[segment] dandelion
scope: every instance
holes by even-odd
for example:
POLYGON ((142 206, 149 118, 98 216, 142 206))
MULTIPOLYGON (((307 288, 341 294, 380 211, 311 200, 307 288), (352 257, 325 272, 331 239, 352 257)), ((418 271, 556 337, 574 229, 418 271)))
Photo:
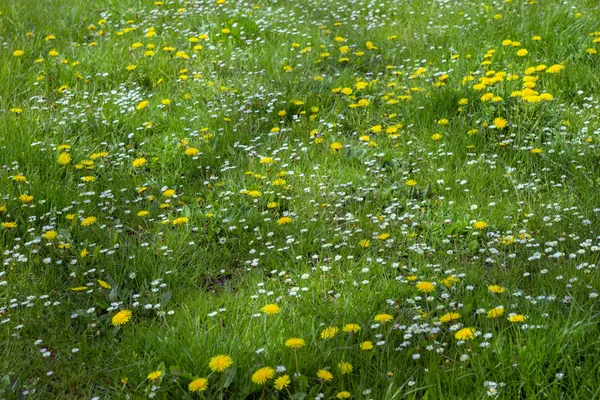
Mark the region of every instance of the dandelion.
POLYGON ((144 158, 137 158, 132 162, 132 166, 135 168, 138 168, 144 166, 147 162, 148 161, 144 158))
POLYGON ((331 144, 330 147, 333 152, 336 152, 340 150, 343 146, 342 144, 338 142, 335 142, 331 144))
POLYGON ((132 316, 132 312, 129 310, 122 310, 113 316, 111 321, 113 326, 119 326, 127 323, 131 320, 132 316))
POLYGON ((450 322, 456 320, 460 318, 460 314, 459 313, 451 312, 449 313, 447 313, 440 317, 439 320, 441 322, 450 322))
POLYGON ((97 280, 98 283, 102 288, 107 289, 111 289, 111 285, 109 284, 105 281, 101 280, 97 280))
POLYGON ((493 122, 494 126, 498 129, 502 129, 506 127, 508 123, 506 119, 499 117, 497 118, 495 118, 493 122))
POLYGON ((189 218, 185 217, 177 217, 179 218, 175 218, 172 222, 173 225, 178 226, 185 224, 189 222, 189 218))
POLYGON ((342 362, 338 364, 338 368, 340 369, 342 375, 350 373, 353 371, 353 367, 351 363, 347 362, 342 362))
POLYGON ((409 180, 405 181, 405 185, 409 186, 410 187, 414 186, 418 183, 416 182, 418 181, 410 179, 412 180, 409 180))
POLYGON ((329 339, 334 337, 338 334, 339 330, 339 328, 335 327, 328 327, 321 331, 320 337, 323 339, 329 339))
POLYGON ((305 346, 305 340, 301 338, 290 338, 285 341, 285 346, 289 348, 295 349, 299 349, 305 346))
POLYGON ((222 372, 233 364, 233 361, 231 357, 227 355, 216 355, 209 360, 209 364, 208 364, 211 371, 215 372, 222 372))
POLYGON ((365 341, 360 344, 360 346, 361 350, 366 351, 373 349, 374 345, 373 346, 373 342, 369 341, 365 341))
POLYGON ((521 323, 525 321, 526 317, 527 316, 521 315, 512 315, 507 319, 511 322, 516 323, 521 323))
POLYGON ((13 56, 18 57, 20 57, 24 55, 26 53, 22 50, 19 49, 12 52, 13 56))
POLYGON ((359 331, 360 331, 361 328, 360 325, 353 323, 348 323, 350 324, 346 324, 343 328, 343 331, 347 333, 355 333, 359 331))
POLYGON ((184 153, 188 156, 195 156, 199 154, 199 149, 194 147, 190 147, 186 149, 184 153))
POLYGON ((347 391, 341 391, 336 394, 336 398, 339 399, 346 399, 351 397, 351 393, 347 391))
POLYGON ((205 391, 208 387, 208 379, 204 378, 196 378, 188 384, 188 391, 193 392, 201 392, 205 391))
POLYGON ((374 317, 374 319, 375 321, 381 323, 386 323, 392 321, 393 321, 393 316, 389 314, 379 314, 374 317))
POLYGON ((277 224, 280 225, 290 224, 293 221, 291 217, 287 217, 286 215, 286 217, 282 217, 277 220, 277 224))
POLYGON ((3 222, 0 224, 3 228, 8 229, 12 229, 17 227, 17 223, 15 222, 3 222))
POLYGON ((279 305, 272 303, 274 304, 268 304, 266 305, 261 309, 263 313, 267 314, 268 315, 275 315, 279 313, 280 313, 281 309, 279 305))
POLYGON ((275 370, 273 368, 269 367, 262 367, 253 373, 251 377, 251 381, 256 384, 260 384, 260 385, 264 384, 269 380, 273 378, 275 374, 275 370))
POLYGON ((274 380, 274 386, 276 390, 280 391, 284 389, 288 386, 290 385, 291 381, 289 376, 287 375, 283 375, 274 380))
POLYGON ((148 374, 147 377, 148 380, 156 380, 162 376, 163 374, 163 372, 159 370, 155 371, 154 371, 148 374))
POLYGON ((363 248, 367 248, 370 247, 371 243, 371 241, 367 239, 364 239, 359 242, 359 246, 363 248))
POLYGON ((93 224, 97 221, 97 218, 92 216, 85 218, 81 221, 80 225, 84 227, 89 226, 93 224))
POLYGON ((471 340, 475 338, 475 328, 474 328, 466 327, 468 328, 463 328, 459 330, 455 333, 455 338, 458 340, 471 340))
POLYGON ((58 234, 57 233, 57 232, 53 230, 48 230, 50 231, 46 231, 43 235, 43 238, 47 240, 52 240, 56 238, 58 234))
POLYGON ((488 224, 484 221, 477 221, 473 224, 473 228, 477 229, 478 230, 483 230, 487 228, 488 226, 488 224))
POLYGON ((326 370, 319 370, 317 373, 317 377, 325 382, 329 382, 329 381, 333 380, 333 375, 330 371, 326 370))
POLYGON ((435 284, 431 282, 423 281, 422 281, 416 284, 416 286, 417 290, 424 293, 430 293, 434 291, 435 289, 435 284))
POLYGON ((504 313, 504 308, 501 306, 488 310, 487 313, 487 317, 490 318, 496 318, 503 315, 504 313))
POLYGON ((498 285, 491 285, 487 287, 490 292, 499 294, 504 292, 505 290, 506 289, 498 285))
POLYGON ((136 109, 137 110, 139 111, 144 109, 148 107, 149 103, 149 101, 147 100, 143 100, 137 104, 136 109))
POLYGON ((63 152, 59 154, 57 160, 58 164, 65 166, 66 165, 70 164, 71 160, 72 160, 71 156, 67 153, 65 152, 63 152))

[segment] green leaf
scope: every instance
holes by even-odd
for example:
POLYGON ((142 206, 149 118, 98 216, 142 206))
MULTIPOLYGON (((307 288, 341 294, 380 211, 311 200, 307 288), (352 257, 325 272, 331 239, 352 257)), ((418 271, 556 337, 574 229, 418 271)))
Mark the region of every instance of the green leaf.
POLYGON ((307 394, 308 393, 300 392, 292 395, 292 399, 295 400, 302 400, 306 398, 307 394))
POLYGON ((223 387, 226 388, 227 388, 231 385, 234 380, 236 373, 236 369, 234 368, 228 368, 225 373, 224 371, 225 377, 225 379, 223 387))

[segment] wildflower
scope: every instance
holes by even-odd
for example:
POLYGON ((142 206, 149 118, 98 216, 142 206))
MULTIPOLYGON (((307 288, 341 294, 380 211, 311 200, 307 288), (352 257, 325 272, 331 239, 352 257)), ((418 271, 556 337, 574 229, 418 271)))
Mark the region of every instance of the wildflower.
POLYGON ((450 322, 456 320, 460 318, 460 314, 459 313, 451 312, 449 313, 447 313, 440 317, 439 320, 441 322, 450 322))
POLYGON ((0 224, 3 228, 8 229, 12 229, 17 227, 17 223, 15 222, 3 222, 0 224))
POLYGON ((319 370, 317 373, 317 377, 321 379, 325 382, 329 382, 329 381, 333 380, 333 375, 330 371, 326 370, 319 370))
POLYGON ((97 220, 97 218, 92 216, 85 218, 81 221, 80 225, 85 227, 94 224, 97 220))
POLYGON ((410 179, 412 180, 409 180, 405 181, 405 183, 406 185, 411 187, 416 185, 418 181, 410 179))
POLYGON ((425 281, 422 281, 416 284, 416 286, 417 290, 424 293, 430 293, 434 291, 435 290, 435 286, 433 283, 425 281))
POLYGON ((16 182, 21 183, 26 181, 26 177, 24 175, 20 174, 13 176, 12 180, 16 182))
POLYGON ((525 321, 526 317, 527 316, 521 315, 512 315, 507 319, 511 322, 516 323, 520 323, 525 321))
POLYGON ((331 150, 335 152, 339 151, 343 146, 342 144, 338 142, 335 142, 330 145, 331 150))
POLYGON ((205 391, 208 387, 208 379, 204 378, 196 378, 188 384, 188 390, 191 392, 201 392, 205 391))
POLYGON ((347 391, 341 391, 336 394, 336 398, 339 399, 346 399, 351 397, 351 393, 347 391))
POLYGON ((554 64, 546 69, 545 72, 549 74, 557 74, 564 69, 564 65, 558 64, 554 64))
POLYGON ((370 240, 366 239, 364 239, 359 242, 359 246, 363 248, 367 248, 370 247, 371 243, 370 240))
POLYGON ((185 150, 185 155, 190 156, 195 156, 199 154, 199 149, 194 147, 190 147, 185 150))
POLYGON ((251 381, 256 384, 264 384, 269 380, 273 378, 275 374, 275 370, 273 368, 269 367, 262 367, 256 371, 252 374, 251 381))
POLYGON ((111 289, 111 285, 106 282, 102 280, 97 280, 97 281, 101 287, 107 289, 111 289))
POLYGON ((173 225, 181 225, 185 224, 189 222, 189 218, 185 217, 177 217, 179 218, 175 218, 172 222, 173 225))
POLYGON ((472 328, 468 327, 458 330, 455 334, 455 338, 458 340, 470 340, 474 339, 475 335, 475 328, 472 328))
POLYGON ((531 153, 534 154, 540 154, 544 151, 542 149, 538 148, 533 148, 532 150, 531 148, 531 153))
POLYGON ((506 119, 499 117, 497 118, 495 118, 493 122, 494 126, 498 129, 502 129, 506 127, 507 125, 508 124, 506 119))
POLYGON ((34 196, 25 194, 23 194, 19 196, 19 200, 20 200, 24 203, 29 203, 34 200, 34 196))
POLYGON ((490 318, 496 318, 504 314, 504 308, 501 306, 494 308, 487 311, 487 317, 490 318))
POLYGON ((287 374, 279 377, 274 381, 274 385, 275 389, 280 391, 287 387, 291 382, 290 378, 287 374))
POLYGON ((305 346, 305 340, 301 338, 291 338, 285 341, 285 346, 289 348, 295 349, 299 349, 305 346))
POLYGON ((291 223, 293 221, 291 217, 285 216, 287 217, 282 217, 277 220, 277 224, 279 225, 283 225, 291 223))
POLYGON ((339 330, 339 328, 335 327, 327 327, 321 332, 320 337, 323 339, 329 339, 334 337, 338 334, 339 330))
POLYGON ((144 158, 137 158, 132 162, 132 166, 135 168, 138 168, 144 166, 147 162, 148 161, 144 158))
POLYGON ((265 305, 261 310, 263 310, 261 311, 268 315, 274 315, 280 313, 281 309, 279 305, 272 303, 274 304, 269 304, 265 305))
POLYGON ((358 324, 352 323, 348 323, 350 324, 346 324, 343 328, 343 331, 349 333, 354 333, 358 332, 361 328, 358 324))
POLYGON ((373 342, 369 341, 365 341, 360 344, 361 351, 362 350, 367 351, 373 349, 373 342))
POLYGON ((374 319, 376 322, 385 323, 389 322, 393 320, 393 316, 388 314, 379 314, 375 316, 374 319))
POLYGON ((473 224, 473 228, 474 228, 478 230, 482 230, 486 229, 488 225, 486 222, 482 221, 477 221, 473 224))
POLYGON ((498 285, 490 285, 489 287, 488 285, 488 290, 494 293, 498 293, 496 294, 503 293, 505 290, 506 289, 498 285))
POLYGON ((149 102, 148 100, 144 100, 140 102, 139 102, 136 107, 136 110, 141 110, 149 106, 149 102))
POLYGON ((113 316, 111 321, 113 326, 119 326, 125 324, 131 320, 132 316, 132 312, 129 310, 122 310, 113 316))
POLYGON ((159 370, 158 371, 154 371, 148 374, 147 377, 148 380, 155 380, 159 378, 163 375, 163 372, 159 370))
POLYGON ((72 158, 71 157, 68 153, 64 152, 63 152, 59 154, 57 160, 58 164, 63 165, 63 166, 67 165, 71 162, 72 158))
POLYGON ((231 357, 227 355, 216 355, 209 360, 209 368, 214 372, 222 372, 233 364, 233 361, 231 357))
POLYGON ((43 234, 43 238, 47 240, 52 240, 57 237, 57 232, 53 230, 49 230, 43 234))
POLYGON ((529 52, 525 49, 523 48, 519 50, 518 50, 516 54, 518 55, 516 56, 522 57, 526 56, 528 53, 529 52))
POLYGON ((353 367, 351 363, 347 362, 342 362, 338 364, 338 368, 340 369, 342 375, 350 373, 353 371, 353 367))

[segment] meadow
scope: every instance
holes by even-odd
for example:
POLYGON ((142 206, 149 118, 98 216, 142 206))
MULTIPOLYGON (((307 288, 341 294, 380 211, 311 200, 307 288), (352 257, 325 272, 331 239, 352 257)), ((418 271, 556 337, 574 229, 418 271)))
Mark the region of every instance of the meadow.
POLYGON ((593 0, 255 0, 58 0, 28 1, 6 0, 0 4, 0 166, 0 399, 422 399, 600 399, 600 277, 599 273, 600 207, 600 8, 593 0))

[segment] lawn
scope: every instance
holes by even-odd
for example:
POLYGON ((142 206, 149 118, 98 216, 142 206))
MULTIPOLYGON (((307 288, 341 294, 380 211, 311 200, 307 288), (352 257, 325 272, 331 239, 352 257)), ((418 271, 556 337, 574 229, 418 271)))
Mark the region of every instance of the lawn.
POLYGON ((0 116, 0 246, 0 398, 11 399, 420 399, 600 399, 600 195, 600 10, 593 0, 322 0, 176 0, 6 0, 0 4, 0 116))

